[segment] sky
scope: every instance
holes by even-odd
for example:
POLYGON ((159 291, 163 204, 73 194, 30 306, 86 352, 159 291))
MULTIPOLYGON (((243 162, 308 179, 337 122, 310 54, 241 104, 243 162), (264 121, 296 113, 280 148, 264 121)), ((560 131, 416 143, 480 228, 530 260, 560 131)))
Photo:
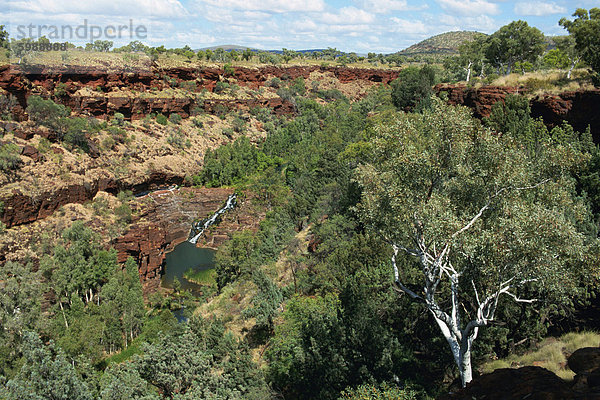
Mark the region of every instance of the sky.
POLYGON ((558 24, 559 18, 571 16, 576 8, 600 7, 600 0, 543 0, 521 1, 499 0, 286 0, 86 0, 0 0, 0 24, 6 25, 11 37, 37 37, 40 33, 56 41, 64 39, 79 45, 94 39, 111 40, 118 46, 137 39, 151 46, 180 47, 187 44, 194 49, 218 45, 233 44, 262 49, 318 49, 333 47, 343 51, 389 53, 401 50, 431 36, 450 31, 465 30, 492 33, 502 26, 520 18, 548 35, 559 35, 565 32, 558 24))

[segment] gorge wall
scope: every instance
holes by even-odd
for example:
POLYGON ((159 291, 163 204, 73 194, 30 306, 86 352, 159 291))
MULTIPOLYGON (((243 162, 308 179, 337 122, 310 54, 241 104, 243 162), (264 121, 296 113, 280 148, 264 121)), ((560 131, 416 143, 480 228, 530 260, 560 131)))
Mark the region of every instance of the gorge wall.
MULTIPOLYGON (((568 122, 577 131, 585 131, 589 124, 595 143, 600 143, 600 89, 593 90, 564 92, 556 95, 552 94, 538 95, 530 100, 531 113, 534 118, 542 117, 545 123, 551 127, 559 125, 564 121, 568 122)), ((502 101, 509 94, 527 95, 523 88, 513 87, 486 86, 475 88, 462 85, 437 85, 434 89, 436 93, 446 92, 448 96, 448 103, 456 105, 463 105, 472 109, 474 114, 477 118, 489 117, 494 102, 502 101)))
POLYGON ((120 112, 130 119, 140 119, 151 113, 162 113, 166 115, 177 113, 187 118, 195 107, 201 107, 210 113, 218 105, 224 106, 230 109, 260 107, 271 107, 276 114, 285 114, 293 112, 294 108, 291 103, 278 97, 245 99, 199 99, 192 94, 206 90, 213 92, 218 82, 234 81, 240 86, 256 89, 265 86, 270 79, 293 80, 300 77, 308 79, 312 73, 318 71, 331 74, 341 83, 361 81, 387 84, 398 77, 398 70, 361 69, 341 67, 301 66, 280 67, 276 66, 265 66, 257 68, 234 67, 233 74, 227 73, 223 68, 213 67, 194 68, 186 67, 163 69, 152 67, 145 70, 111 73, 104 72, 98 69, 79 66, 67 66, 52 69, 42 66, 29 66, 25 72, 15 65, 0 66, 0 88, 13 95, 19 101, 12 111, 15 118, 22 121, 28 119, 25 110, 27 97, 33 94, 38 94, 48 97, 53 96, 59 102, 69 107, 77 113, 84 113, 95 116, 105 116, 120 112), (193 84, 188 96, 166 96, 155 92, 181 86, 185 82, 193 84), (55 95, 55 90, 60 83, 62 89, 60 95, 55 95))

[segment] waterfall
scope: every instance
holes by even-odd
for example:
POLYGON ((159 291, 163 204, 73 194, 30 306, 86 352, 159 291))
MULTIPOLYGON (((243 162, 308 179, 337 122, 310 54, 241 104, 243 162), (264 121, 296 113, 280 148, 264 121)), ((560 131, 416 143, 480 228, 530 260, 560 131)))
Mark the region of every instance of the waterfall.
POLYGON ((226 204, 208 219, 204 221, 199 221, 193 224, 189 237, 188 241, 193 244, 196 244, 199 238, 208 227, 215 223, 219 216, 223 214, 229 210, 234 208, 236 204, 236 197, 235 193, 228 197, 226 204))

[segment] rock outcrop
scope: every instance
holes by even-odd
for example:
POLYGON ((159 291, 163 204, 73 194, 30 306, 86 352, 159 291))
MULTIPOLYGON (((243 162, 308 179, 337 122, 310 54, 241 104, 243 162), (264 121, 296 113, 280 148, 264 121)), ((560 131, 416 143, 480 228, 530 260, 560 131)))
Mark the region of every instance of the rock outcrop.
MULTIPOLYGON (((219 101, 197 99, 193 92, 199 93, 203 90, 213 91, 218 81, 234 80, 238 85, 254 89, 260 88, 273 78, 289 81, 301 77, 307 80, 312 73, 318 71, 332 74, 342 83, 358 81, 387 84, 398 76, 398 70, 361 69, 342 67, 298 66, 283 67, 267 66, 256 68, 235 67, 232 75, 226 73, 223 68, 209 67, 198 68, 184 67, 165 69, 150 66, 146 69, 114 73, 82 66, 64 66, 60 68, 50 68, 43 66, 30 66, 23 72, 17 65, 0 66, 0 88, 15 96, 19 104, 12 111, 21 121, 27 118, 24 112, 27 97, 32 94, 53 94, 57 101, 68 106, 75 112, 98 116, 112 115, 116 112, 122 113, 127 119, 140 119, 150 113, 177 114, 187 118, 195 107, 202 107, 210 113, 219 101), (155 94, 154 91, 180 87, 183 82, 192 83, 188 95, 176 97, 155 94), (62 85, 60 96, 55 91, 59 84, 62 85), (84 88, 90 89, 82 94, 84 88)), ((278 98, 270 98, 245 100, 239 99, 223 101, 228 108, 247 107, 270 107, 278 114, 288 114, 296 111, 291 103, 278 98)))
MULTIPOLYGON (((106 178, 100 178, 90 182, 65 185, 49 191, 37 194, 25 193, 17 189, 13 190, 11 194, 0 199, 4 205, 4 211, 1 218, 2 222, 9 228, 14 226, 32 222, 52 215, 57 209, 66 204, 73 203, 82 203, 92 200, 99 191, 103 191, 115 194, 123 190, 131 190, 136 193, 174 184, 182 184, 184 177, 175 175, 168 175, 164 173, 152 173, 143 180, 134 184, 126 184, 125 182, 106 178)), ((31 155, 36 154, 29 147, 25 147, 31 155)))
POLYGON ((574 393, 568 384, 551 372, 541 367, 529 366, 517 369, 503 368, 476 378, 463 389, 449 395, 440 397, 440 400, 470 400, 475 399, 498 400, 519 400, 523 399, 534 400, 565 400, 574 398, 574 393))
MULTIPOLYGON (((567 122, 580 132, 585 131, 589 125, 595 142, 600 144, 600 89, 593 90, 564 92, 558 95, 540 95, 530 100, 531 113, 534 118, 542 117, 545 123, 550 127, 561 125, 563 121, 567 122)), ((477 118, 489 117, 493 104, 499 101, 503 101, 508 94, 517 94, 526 95, 527 91, 522 88, 514 87, 485 86, 477 88, 473 88, 462 85, 438 85, 434 88, 436 93, 445 92, 448 96, 448 103, 455 105, 463 105, 472 109, 474 114, 477 118)))
POLYGON ((476 378, 464 388, 439 398, 441 400, 469 400, 476 399, 499 400, 519 400, 523 399, 546 400, 561 400, 576 399, 583 400, 600 399, 600 348, 589 347, 578 349, 568 357, 568 366, 576 375, 572 382, 566 382, 550 371, 537 366, 529 366, 516 369, 507 368, 495 370, 491 373, 482 375, 476 378))

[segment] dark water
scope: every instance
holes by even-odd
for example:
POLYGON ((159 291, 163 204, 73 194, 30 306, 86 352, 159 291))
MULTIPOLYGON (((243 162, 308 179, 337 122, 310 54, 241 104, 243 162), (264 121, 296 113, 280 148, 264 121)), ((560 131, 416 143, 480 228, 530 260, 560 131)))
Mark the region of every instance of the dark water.
POLYGON ((215 251, 211 249, 197 247, 188 241, 185 241, 175 247, 173 251, 167 253, 165 263, 165 272, 161 280, 161 286, 168 288, 172 288, 174 278, 177 277, 181 284, 182 289, 188 290, 194 292, 200 290, 200 286, 183 278, 184 273, 191 268, 195 270, 205 270, 214 268, 214 257, 215 251))

